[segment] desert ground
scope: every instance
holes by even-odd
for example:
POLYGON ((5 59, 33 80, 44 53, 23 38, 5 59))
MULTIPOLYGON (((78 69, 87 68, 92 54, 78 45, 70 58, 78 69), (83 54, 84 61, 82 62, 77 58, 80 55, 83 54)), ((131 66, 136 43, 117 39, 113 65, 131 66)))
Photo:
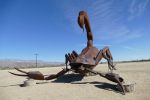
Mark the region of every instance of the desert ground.
MULTIPOLYGON (((0 100, 150 100, 150 62, 134 62, 130 63, 121 63, 116 65, 117 70, 113 72, 120 74, 119 75, 124 78, 126 82, 136 83, 134 87, 134 91, 130 93, 126 93, 126 95, 123 95, 115 89, 116 83, 111 82, 108 80, 103 78, 98 75, 94 76, 90 76, 82 78, 80 75, 71 73, 71 72, 67 73, 63 76, 49 81, 35 81, 37 80, 33 81, 39 84, 34 84, 31 86, 23 87, 19 86, 27 79, 24 77, 15 76, 8 73, 8 71, 19 73, 15 70, 0 70, 0 100)), ((28 71, 39 71, 46 75, 50 74, 54 74, 60 71, 64 66, 60 67, 42 68, 23 69, 23 70, 28 71)), ((107 64, 99 64, 94 70, 100 71, 107 72, 108 70, 107 64)))

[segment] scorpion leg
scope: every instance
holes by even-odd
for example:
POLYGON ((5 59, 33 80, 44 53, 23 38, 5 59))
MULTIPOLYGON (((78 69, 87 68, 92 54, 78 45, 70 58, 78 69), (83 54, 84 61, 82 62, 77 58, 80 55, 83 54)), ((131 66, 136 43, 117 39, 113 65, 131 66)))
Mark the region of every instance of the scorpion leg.
POLYGON ((70 62, 70 63, 75 61, 75 60, 78 56, 78 54, 74 51, 73 50, 71 54, 69 53, 65 55, 66 61, 66 63, 70 62))
POLYGON ((71 62, 76 58, 74 54, 70 53, 72 54, 69 53, 65 55, 65 60, 66 58, 65 63, 71 62))
POLYGON ((74 51, 72 51, 71 55, 73 59, 74 62, 79 55, 74 51))
POLYGON ((111 60, 113 60, 112 56, 108 47, 106 47, 102 49, 102 54, 104 59, 105 58, 108 62, 108 67, 112 73, 113 68, 115 71, 116 69, 114 65, 113 66, 113 61, 111 60))
POLYGON ((102 77, 107 79, 113 82, 118 83, 119 87, 120 85, 121 90, 125 96, 125 89, 122 83, 124 83, 124 79, 117 74, 113 73, 107 73, 99 72, 92 70, 88 68, 85 69, 92 73, 97 74, 98 74, 102 77))
POLYGON ((119 87, 120 86, 122 94, 125 95, 125 91, 124 87, 122 83, 124 83, 124 79, 117 74, 113 73, 101 73, 103 74, 100 73, 99 75, 113 82, 118 83, 119 87))
POLYGON ((74 51, 73 50, 71 54, 69 53, 65 55, 65 60, 66 70, 67 68, 68 61, 70 64, 72 62, 77 58, 78 54, 74 51))
POLYGON ((70 62, 70 60, 67 54, 65 56, 65 62, 66 68, 67 70, 68 62, 70 62))
POLYGON ((102 50, 100 50, 95 58, 95 63, 96 65, 100 62, 103 57, 102 50))
POLYGON ((71 55, 74 61, 76 58, 75 56, 72 52, 71 55))
POLYGON ((70 61, 70 63, 73 59, 70 53, 68 53, 68 57, 70 61))
POLYGON ((122 86, 122 81, 121 83, 118 77, 117 79, 116 79, 118 84, 121 88, 123 96, 124 94, 125 96, 125 89, 123 85, 122 86))
POLYGON ((102 51, 103 51, 103 56, 108 62, 108 66, 111 71, 112 71, 112 69, 116 70, 115 66, 113 64, 113 58, 110 51, 108 47, 104 47, 102 51))
POLYGON ((74 54, 76 58, 77 57, 79 56, 76 51, 72 51, 72 54, 74 54))
POLYGON ((69 53, 65 55, 65 61, 66 69, 68 69, 67 67, 68 65, 68 61, 69 63, 73 61, 74 57, 72 54, 69 53))
POLYGON ((104 58, 108 61, 108 66, 111 71, 113 70, 111 69, 115 69, 114 65, 110 62, 112 62, 112 57, 109 52, 110 52, 108 48, 108 47, 103 48, 105 49, 100 50, 96 57, 95 58, 95 62, 96 60, 95 64, 97 65, 103 57, 104 58), (108 54, 110 56, 107 56, 108 54), (106 54, 107 51, 107 55, 106 54))

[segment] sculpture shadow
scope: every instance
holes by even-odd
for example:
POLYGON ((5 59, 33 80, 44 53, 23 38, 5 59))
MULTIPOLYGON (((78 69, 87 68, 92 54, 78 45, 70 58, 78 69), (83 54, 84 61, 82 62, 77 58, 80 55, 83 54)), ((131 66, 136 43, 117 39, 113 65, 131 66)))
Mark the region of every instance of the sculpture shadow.
POLYGON ((0 86, 1 87, 13 87, 14 86, 25 87, 24 84, 15 84, 11 85, 6 85, 0 86))
POLYGON ((81 81, 83 78, 83 76, 79 74, 66 74, 64 75, 59 77, 53 81, 51 82, 56 83, 70 83, 76 81, 81 81))
POLYGON ((15 84, 11 85, 6 85, 0 86, 1 87, 8 87, 17 86, 21 86, 23 84, 15 84))
POLYGON ((96 84, 94 86, 98 88, 103 89, 108 91, 112 91, 118 93, 122 94, 121 93, 118 89, 117 89, 115 84, 112 84, 104 82, 99 82, 95 81, 93 82, 80 82, 76 83, 78 82, 74 83, 70 83, 73 84, 88 84, 86 83, 91 84, 96 84))
POLYGON ((122 94, 121 93, 117 88, 116 85, 108 83, 102 82, 100 83, 102 84, 99 84, 95 85, 95 87, 106 90, 111 91, 118 93, 122 94))

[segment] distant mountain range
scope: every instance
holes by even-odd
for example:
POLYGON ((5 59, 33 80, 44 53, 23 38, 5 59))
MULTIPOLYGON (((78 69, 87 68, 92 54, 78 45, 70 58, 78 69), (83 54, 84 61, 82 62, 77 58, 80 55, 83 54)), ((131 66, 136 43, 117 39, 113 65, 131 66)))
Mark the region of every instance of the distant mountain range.
MULTIPOLYGON (((21 60, 7 59, 1 59, 0 62, 0 67, 1 69, 10 68, 18 67, 21 68, 26 68, 33 67, 31 68, 36 67, 36 63, 35 60, 21 60)), ((55 66, 64 65, 63 62, 49 62, 38 60, 37 63, 37 67, 50 67, 55 66)))
MULTIPOLYGON (((21 68, 32 68, 36 67, 36 63, 35 60, 21 60, 7 59, 0 59, 0 69, 6 69, 10 68, 8 69, 16 67, 21 68)), ((64 66, 65 65, 64 62, 48 62, 40 60, 38 60, 37 63, 37 67, 41 67, 40 68, 45 67, 49 67, 64 66)), ((142 59, 140 60, 123 61, 115 61, 115 63, 121 63, 136 62, 141 62, 150 61, 150 59, 142 59)), ((106 62, 101 62, 101 64, 104 64, 108 62, 106 62)))

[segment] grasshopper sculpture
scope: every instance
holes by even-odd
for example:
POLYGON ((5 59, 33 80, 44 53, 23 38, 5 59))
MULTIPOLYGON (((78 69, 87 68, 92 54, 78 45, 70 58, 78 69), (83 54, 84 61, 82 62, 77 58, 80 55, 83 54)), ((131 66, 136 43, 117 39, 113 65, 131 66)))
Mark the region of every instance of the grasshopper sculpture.
POLYGON ((125 94, 125 92, 124 88, 122 84, 124 81, 124 79, 117 74, 116 74, 111 71, 115 70, 115 67, 113 63, 113 58, 110 51, 108 47, 104 47, 103 49, 99 50, 95 47, 94 48, 93 41, 93 34, 91 30, 89 19, 87 13, 84 11, 80 11, 79 14, 78 19, 78 23, 80 27, 80 28, 84 29, 84 27, 85 27, 87 34, 87 46, 83 49, 81 53, 79 55, 77 52, 73 51, 72 52, 65 55, 65 61, 66 67, 62 70, 56 74, 52 74, 48 76, 45 77, 43 74, 38 71, 34 71, 28 72, 23 71, 17 68, 14 68, 17 70, 25 74, 18 74, 10 72, 11 74, 19 76, 25 76, 29 78, 31 78, 37 80, 49 80, 57 78, 61 76, 70 71, 72 71, 76 73, 78 73, 84 76, 87 76, 89 72, 90 73, 97 74, 111 81, 118 83, 122 89, 123 94, 125 94), (95 68, 101 60, 102 58, 106 59, 108 63, 108 67, 110 70, 110 72, 106 73, 97 72, 93 70, 94 66, 95 68), (68 68, 68 65, 70 65, 70 68, 68 68))

